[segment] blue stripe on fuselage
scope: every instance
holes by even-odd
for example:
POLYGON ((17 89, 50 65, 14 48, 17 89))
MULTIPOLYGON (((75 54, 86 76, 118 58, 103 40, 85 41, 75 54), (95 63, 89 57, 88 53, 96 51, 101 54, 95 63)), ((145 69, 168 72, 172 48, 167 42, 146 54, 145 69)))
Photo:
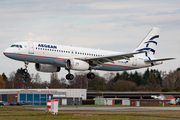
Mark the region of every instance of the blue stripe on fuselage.
MULTIPOLYGON (((38 56, 33 55, 19 54, 13 53, 11 54, 7 53, 9 54, 4 54, 8 57, 12 59, 18 60, 21 61, 27 61, 35 63, 50 64, 51 64, 61 67, 66 67, 66 59, 58 58, 54 57, 38 56)), ((121 71, 125 70, 140 69, 136 67, 131 67, 119 65, 111 64, 103 64, 102 67, 98 66, 93 67, 92 69, 98 70, 111 71, 121 71)))
POLYGON ((11 53, 13 54, 7 53, 9 54, 5 54, 6 56, 12 59, 18 60, 21 61, 27 61, 35 63, 49 64, 53 64, 61 67, 65 67, 66 65, 66 59, 64 59, 53 57, 39 56, 25 54, 21 54, 11 53))

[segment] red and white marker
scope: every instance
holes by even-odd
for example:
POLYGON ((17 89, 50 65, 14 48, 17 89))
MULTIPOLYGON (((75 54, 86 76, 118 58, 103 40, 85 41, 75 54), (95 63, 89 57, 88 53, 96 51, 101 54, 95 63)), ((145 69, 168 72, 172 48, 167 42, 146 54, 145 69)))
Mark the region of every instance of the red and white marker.
POLYGON ((48 87, 49 99, 47 99, 47 109, 49 110, 49 114, 51 114, 51 93, 49 89, 50 87, 48 84, 48 87))
POLYGON ((47 99, 47 109, 49 110, 49 114, 51 114, 51 99, 47 99))

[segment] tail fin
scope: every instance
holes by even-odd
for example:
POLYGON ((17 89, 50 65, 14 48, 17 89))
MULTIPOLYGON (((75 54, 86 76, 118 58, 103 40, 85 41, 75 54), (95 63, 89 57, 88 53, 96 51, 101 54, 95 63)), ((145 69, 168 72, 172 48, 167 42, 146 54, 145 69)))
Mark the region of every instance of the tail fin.
POLYGON ((158 40, 159 36, 160 30, 159 28, 153 28, 143 40, 134 51, 134 52, 137 51, 148 51, 146 52, 145 53, 145 57, 146 55, 149 59, 154 57, 156 50, 158 40))

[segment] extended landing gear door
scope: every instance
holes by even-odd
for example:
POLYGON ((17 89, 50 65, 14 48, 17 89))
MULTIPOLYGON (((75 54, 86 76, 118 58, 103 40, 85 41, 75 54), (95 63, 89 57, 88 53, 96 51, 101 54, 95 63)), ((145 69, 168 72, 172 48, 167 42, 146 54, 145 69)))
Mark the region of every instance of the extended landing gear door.
POLYGON ((29 46, 29 54, 34 54, 34 46, 32 42, 28 42, 29 46))

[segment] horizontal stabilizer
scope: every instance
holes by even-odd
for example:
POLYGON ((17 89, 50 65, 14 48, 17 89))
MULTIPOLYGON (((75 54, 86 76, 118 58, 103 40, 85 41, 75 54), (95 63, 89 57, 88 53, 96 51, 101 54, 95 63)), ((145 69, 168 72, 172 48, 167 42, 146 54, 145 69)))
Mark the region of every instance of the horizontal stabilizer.
POLYGON ((164 58, 162 59, 157 59, 149 60, 145 60, 145 62, 149 62, 150 63, 154 62, 163 61, 175 59, 176 58, 164 58))

